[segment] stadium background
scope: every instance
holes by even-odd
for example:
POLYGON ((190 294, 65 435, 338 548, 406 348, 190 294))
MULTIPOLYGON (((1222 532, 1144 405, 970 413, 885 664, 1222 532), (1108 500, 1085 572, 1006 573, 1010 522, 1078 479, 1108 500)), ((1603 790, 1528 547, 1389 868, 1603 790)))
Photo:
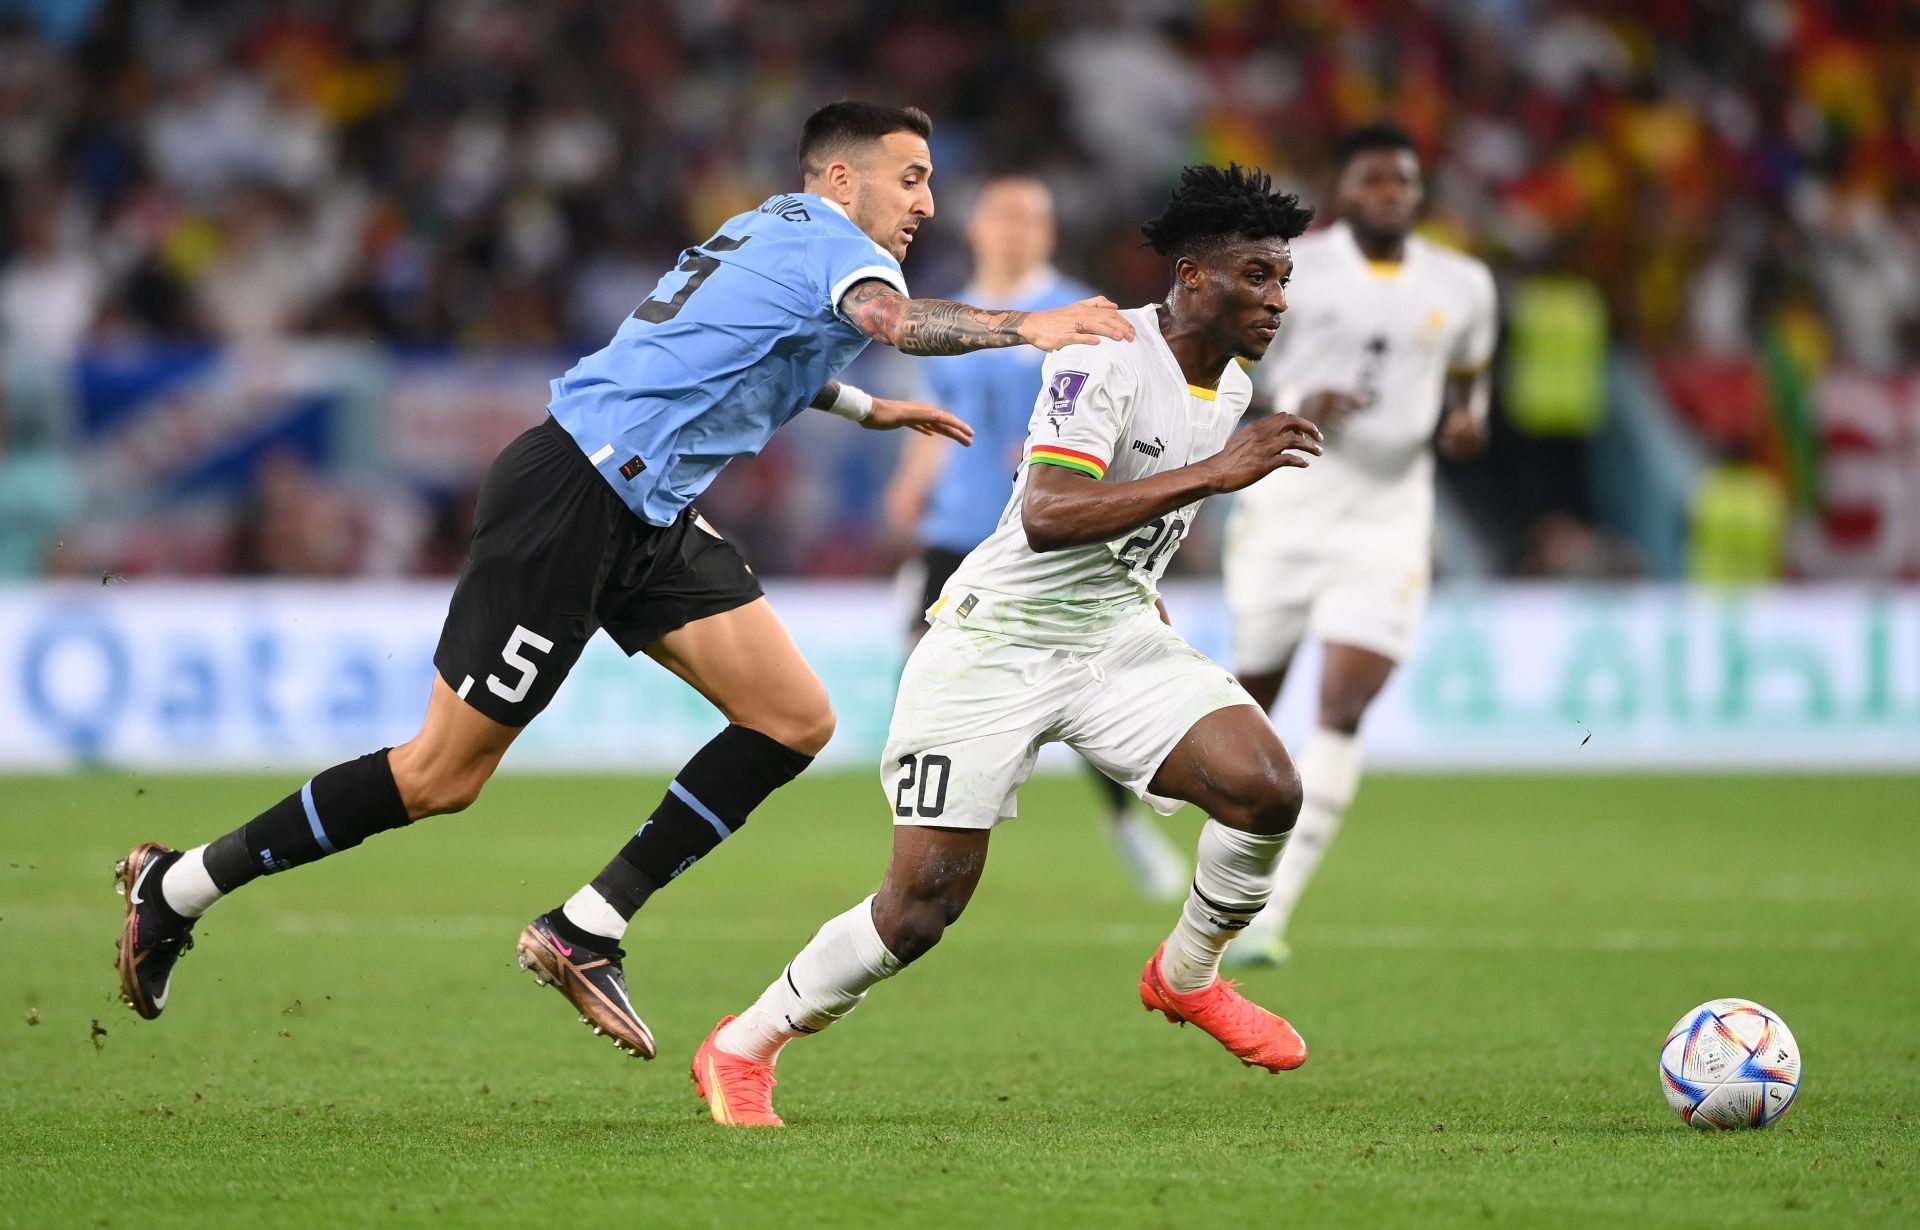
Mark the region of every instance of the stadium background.
MULTIPOLYGON (((1331 141, 1352 123, 1392 115, 1419 135, 1431 175, 1427 229, 1493 263, 1505 306, 1490 457, 1444 470, 1436 619, 1370 732, 1385 763, 1920 762, 1920 520, 1920 116, 1911 12, 1891 3, 1368 3, 865 4, 124 3, 11 1, 0 56, 1 627, 11 662, 0 684, 0 764, 308 764, 411 730, 446 580, 461 561, 475 484, 497 447, 542 413, 546 381, 605 338, 685 245, 792 180, 796 120, 821 100, 851 94, 919 103, 936 115, 939 216, 908 261, 916 289, 949 294, 962 282, 968 187, 994 168, 1036 170, 1059 194, 1063 267, 1126 303, 1152 299, 1165 277, 1135 230, 1185 160, 1265 165, 1312 202, 1326 199, 1331 141)), ((895 622, 885 584, 911 533, 882 519, 879 499, 898 440, 810 414, 723 478, 701 505, 769 579, 844 713, 836 758, 867 761, 886 717, 894 660, 858 625, 895 622)), ((704 736, 697 703, 601 646, 547 723, 509 762, 672 766, 704 736)), ((1201 533, 1179 559, 1179 616, 1204 648, 1222 649, 1215 534, 1201 533)), ((853 376, 882 392, 915 392, 911 362, 870 352, 853 376)))

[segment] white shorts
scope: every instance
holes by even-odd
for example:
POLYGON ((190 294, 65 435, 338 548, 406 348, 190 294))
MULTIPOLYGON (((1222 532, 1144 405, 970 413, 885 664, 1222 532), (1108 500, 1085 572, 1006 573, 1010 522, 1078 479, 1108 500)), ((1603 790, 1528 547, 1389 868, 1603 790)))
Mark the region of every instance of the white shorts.
POLYGON ((937 621, 912 652, 904 671, 882 763, 882 783, 898 823, 985 830, 1017 814, 1017 791, 1030 775, 1043 744, 1061 740, 1162 814, 1175 812, 1181 802, 1149 793, 1148 786, 1174 747, 1199 720, 1220 709, 1255 704, 1230 673, 1192 648, 1151 610, 1087 650, 1037 648, 937 621))
POLYGON ((1412 652, 1428 593, 1431 563, 1425 536, 1403 543, 1315 543, 1310 551, 1276 555, 1269 546, 1260 551, 1229 552, 1223 562, 1227 602, 1232 619, 1233 663, 1241 674, 1261 674, 1284 668, 1304 639, 1352 645, 1401 662, 1412 652))

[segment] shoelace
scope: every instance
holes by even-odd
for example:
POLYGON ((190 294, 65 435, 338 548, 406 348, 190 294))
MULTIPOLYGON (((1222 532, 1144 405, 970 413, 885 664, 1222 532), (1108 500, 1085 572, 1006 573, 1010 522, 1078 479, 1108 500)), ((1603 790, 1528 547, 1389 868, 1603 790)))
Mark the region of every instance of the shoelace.
POLYGON ((154 947, 176 947, 183 953, 190 950, 194 947, 194 940, 191 930, 181 933, 177 936, 162 937, 154 942, 154 947))
POLYGON ((771 1090, 777 1083, 772 1066, 764 1064, 743 1063, 730 1066, 732 1073, 744 1078, 743 1087, 732 1089, 730 1099, 737 1110, 753 1113, 772 1114, 771 1101, 771 1090))
POLYGON ((1236 1024, 1249 1028, 1257 1027, 1263 1023, 1265 1010, 1238 993, 1242 981, 1235 979, 1217 981, 1203 992, 1206 997, 1205 1002, 1195 1006, 1202 1011, 1212 1010, 1231 1014, 1236 1024))
POLYGON ((171 948, 177 948, 183 953, 192 949, 194 945, 194 939, 190 927, 174 935, 163 935, 153 940, 149 946, 150 949, 171 948))

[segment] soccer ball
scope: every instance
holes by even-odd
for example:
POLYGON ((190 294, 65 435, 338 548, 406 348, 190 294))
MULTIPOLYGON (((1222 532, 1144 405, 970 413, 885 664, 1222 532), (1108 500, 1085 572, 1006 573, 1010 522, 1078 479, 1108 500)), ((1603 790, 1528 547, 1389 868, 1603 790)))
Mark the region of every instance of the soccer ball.
POLYGON ((1661 1053, 1660 1080, 1667 1099, 1683 1120, 1700 1129, 1763 1128, 1777 1121, 1793 1104, 1801 1078, 1801 1056, 1791 1031, 1779 1017, 1756 1003, 1734 997, 1712 1000, 1686 1013, 1669 1032, 1661 1053))

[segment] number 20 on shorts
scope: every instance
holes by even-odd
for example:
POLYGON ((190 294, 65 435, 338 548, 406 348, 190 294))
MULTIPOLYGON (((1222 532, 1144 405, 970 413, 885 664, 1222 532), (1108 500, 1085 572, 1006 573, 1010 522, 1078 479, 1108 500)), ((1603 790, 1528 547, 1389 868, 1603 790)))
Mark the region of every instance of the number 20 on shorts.
POLYGON ((943 815, 951 769, 950 757, 937 754, 927 754, 922 756, 907 755, 900 758, 899 765, 903 772, 894 797, 896 816, 902 818, 936 819, 943 815))

